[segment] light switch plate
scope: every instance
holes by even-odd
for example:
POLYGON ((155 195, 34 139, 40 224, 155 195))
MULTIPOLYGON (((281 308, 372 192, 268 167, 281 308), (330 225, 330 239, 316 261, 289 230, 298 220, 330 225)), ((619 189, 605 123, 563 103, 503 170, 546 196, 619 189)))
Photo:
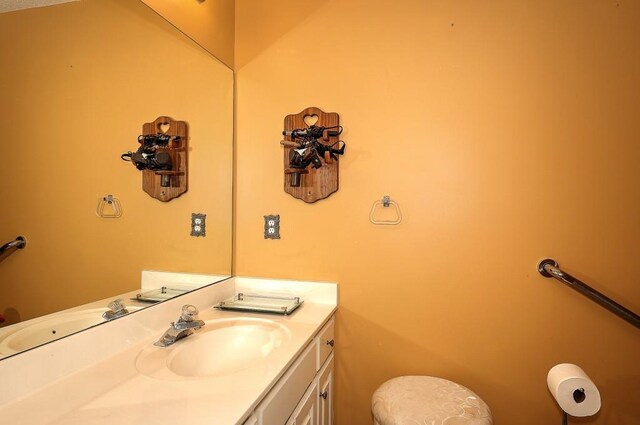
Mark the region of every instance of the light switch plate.
POLYGON ((280 239, 279 231, 280 225, 280 215, 264 215, 264 239, 280 239))
POLYGON ((195 236, 197 237, 202 236, 202 237, 206 236, 206 214, 202 214, 192 213, 191 222, 191 236, 195 236))

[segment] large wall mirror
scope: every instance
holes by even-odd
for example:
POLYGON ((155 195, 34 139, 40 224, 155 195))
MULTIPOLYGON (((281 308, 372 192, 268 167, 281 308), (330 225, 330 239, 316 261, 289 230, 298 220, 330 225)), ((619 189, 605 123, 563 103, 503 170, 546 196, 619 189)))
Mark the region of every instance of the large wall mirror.
POLYGON ((77 306, 139 290, 142 270, 210 274, 223 278, 231 274, 232 202, 233 72, 139 0, 81 0, 50 6, 0 13, 0 101, 2 159, 0 169, 0 245, 22 234, 28 245, 0 262, 0 329, 77 306), (164 116, 187 122, 189 130, 188 151, 189 175, 188 192, 168 202, 159 201, 143 192, 141 172, 120 157, 123 152, 136 151, 143 124, 164 116), (102 218, 95 214, 99 201, 109 194, 119 199, 123 215, 118 218, 102 218), (206 237, 191 237, 191 213, 206 214, 206 237))

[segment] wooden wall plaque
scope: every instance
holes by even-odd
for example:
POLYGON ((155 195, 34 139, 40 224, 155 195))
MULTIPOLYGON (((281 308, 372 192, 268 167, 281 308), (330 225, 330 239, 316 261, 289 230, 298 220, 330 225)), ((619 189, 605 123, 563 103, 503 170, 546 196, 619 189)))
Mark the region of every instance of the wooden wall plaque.
POLYGON ((144 135, 155 134, 165 134, 171 136, 180 136, 179 140, 169 142, 167 152, 171 157, 173 166, 172 170, 162 171, 143 170, 142 183, 143 190, 151 196, 163 202, 167 202, 183 194, 188 190, 187 155, 188 127, 186 122, 182 121, 177 121, 165 116, 161 116, 154 121, 143 125, 142 131, 144 135), (164 187, 160 184, 163 177, 169 180, 169 186, 164 187))
MULTIPOLYGON (((310 166, 305 169, 300 175, 300 186, 291 186, 291 169, 289 165, 290 151, 295 148, 284 144, 284 190, 292 196, 305 202, 310 203, 326 198, 339 189, 339 160, 327 157, 321 158, 322 166, 316 169, 310 166)), ((331 127, 340 125, 339 114, 332 112, 325 112, 316 107, 308 107, 299 113, 286 116, 284 120, 284 131, 290 131, 297 129, 303 129, 312 125, 320 127, 331 127)), ((340 136, 326 136, 318 141, 327 146, 337 146, 340 136)), ((289 142, 293 141, 290 136, 285 136, 284 140, 289 142)))

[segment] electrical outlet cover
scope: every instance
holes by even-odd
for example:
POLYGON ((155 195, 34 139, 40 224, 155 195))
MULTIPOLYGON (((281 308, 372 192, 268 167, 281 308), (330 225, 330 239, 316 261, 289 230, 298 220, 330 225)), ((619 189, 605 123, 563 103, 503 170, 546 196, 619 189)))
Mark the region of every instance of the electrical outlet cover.
POLYGON ((264 239, 280 239, 279 231, 280 225, 280 215, 264 215, 264 239))
POLYGON ((206 236, 206 214, 202 214, 192 213, 191 222, 191 236, 202 237, 206 236))

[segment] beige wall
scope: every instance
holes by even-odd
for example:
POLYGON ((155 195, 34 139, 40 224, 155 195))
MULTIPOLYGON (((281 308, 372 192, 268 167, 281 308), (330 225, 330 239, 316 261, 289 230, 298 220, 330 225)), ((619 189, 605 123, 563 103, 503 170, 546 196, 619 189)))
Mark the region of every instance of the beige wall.
POLYGON ((139 288, 142 269, 229 274, 231 266, 231 182, 233 73, 137 0, 85 0, 73 3, 0 15, 0 81, 3 153, 0 181, 1 216, 0 243, 23 233, 29 246, 0 264, 0 312, 10 321, 29 318, 139 288), (189 192, 165 204, 142 192, 140 172, 120 159, 121 153, 136 149, 143 124, 163 115, 188 122, 190 132, 189 149, 189 192), (119 198, 125 214, 119 219, 103 219, 96 216, 98 200, 109 193, 119 198), (208 214, 207 238, 190 237, 191 212, 208 214))
POLYGON ((234 0, 208 0, 201 2, 194 0, 171 1, 163 0, 141 0, 164 17, 170 22, 230 67, 234 67, 234 0))
POLYGON ((640 394, 640 340, 638 330, 558 282, 542 278, 534 268, 545 255, 555 258, 565 269, 636 311, 640 311, 640 185, 638 113, 640 102, 640 3, 619 1, 398 1, 324 0, 303 3, 292 0, 236 0, 237 125, 237 188, 235 268, 236 274, 339 281, 336 416, 338 425, 370 425, 370 396, 377 386, 393 376, 408 374, 438 375, 462 383, 480 394, 493 409, 496 424, 538 424, 560 422, 560 411, 546 389, 546 373, 556 363, 571 362, 581 365, 600 387, 603 399, 602 413, 588 423, 627 425, 638 423, 635 405, 640 394), (281 134, 284 116, 310 106, 340 113, 348 149, 341 161, 340 190, 329 198, 310 206, 283 193, 281 134), (367 220, 371 205, 386 193, 400 204, 405 218, 399 227, 376 227, 367 220), (281 240, 263 240, 263 214, 281 214, 281 240))

